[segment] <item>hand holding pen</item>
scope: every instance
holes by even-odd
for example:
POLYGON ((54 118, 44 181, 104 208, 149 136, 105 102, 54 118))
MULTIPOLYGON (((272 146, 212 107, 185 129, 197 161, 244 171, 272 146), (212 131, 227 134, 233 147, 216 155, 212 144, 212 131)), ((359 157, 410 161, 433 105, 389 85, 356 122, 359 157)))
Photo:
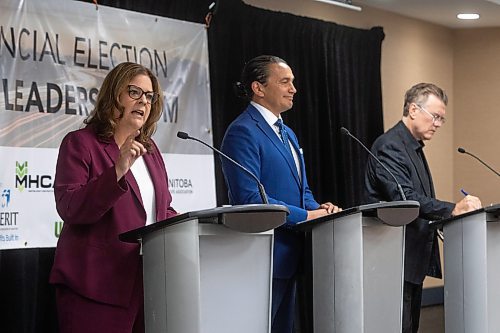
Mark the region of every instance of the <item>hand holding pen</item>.
POLYGON ((472 211, 480 209, 482 206, 480 199, 474 196, 467 194, 469 193, 462 188, 460 191, 465 197, 463 199, 456 203, 455 207, 452 212, 452 216, 460 215, 461 214, 472 211))

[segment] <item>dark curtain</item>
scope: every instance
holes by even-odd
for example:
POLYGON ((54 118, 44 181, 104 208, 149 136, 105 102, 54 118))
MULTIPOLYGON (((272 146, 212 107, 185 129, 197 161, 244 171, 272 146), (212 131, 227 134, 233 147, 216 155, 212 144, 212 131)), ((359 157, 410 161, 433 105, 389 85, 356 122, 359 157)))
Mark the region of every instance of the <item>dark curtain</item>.
POLYGON ((47 283, 54 256, 55 248, 47 249, 16 249, 0 251, 0 331, 6 333, 50 333, 57 332, 57 319, 55 303, 55 288, 47 283))
MULTIPOLYGON (((107 6, 138 12, 160 16, 164 17, 168 17, 180 20, 198 23, 205 23, 205 17, 209 10, 209 5, 215 0, 138 0, 97 0, 99 5, 107 6)), ((75 0, 89 3, 87 2, 92 2, 92 0, 75 0)), ((168 34, 160 37, 168 38, 168 34)))
MULTIPOLYGON (((362 184, 366 153, 348 137, 342 136, 339 129, 344 126, 368 145, 383 132, 380 67, 381 45, 384 35, 382 28, 367 30, 356 29, 308 18, 260 9, 245 4, 240 1, 227 0, 219 2, 209 32, 209 48, 211 72, 213 128, 215 146, 220 146, 225 130, 233 119, 243 110, 246 104, 236 98, 232 91, 232 84, 239 79, 240 72, 245 62, 259 54, 274 54, 286 60, 294 72, 297 92, 294 98, 294 107, 282 115, 286 123, 294 129, 303 148, 309 184, 318 202, 332 201, 346 208, 361 204, 362 184)), ((298 279, 298 303, 296 321, 296 332, 312 332, 312 278, 310 234, 306 234, 306 250, 298 279)), ((227 195, 220 166, 216 166, 218 204, 227 203, 227 195)))
MULTIPOLYGON (((232 84, 237 81, 244 63, 255 56, 262 54, 274 54, 286 60, 294 72, 297 92, 294 99, 294 107, 283 114, 284 121, 295 130, 304 151, 309 184, 318 202, 331 201, 347 207, 359 204, 366 154, 358 149, 347 137, 341 136, 339 129, 343 125, 369 145, 383 131, 380 69, 381 45, 384 35, 382 28, 367 30, 356 29, 313 19, 255 8, 240 1, 220 1, 209 31, 209 47, 211 74, 214 144, 219 147, 228 124, 246 107, 245 103, 237 99, 232 91, 232 84)), ((219 204, 226 203, 227 199, 220 168, 216 168, 219 204)))
MULTIPOLYGON (((237 80, 245 62, 259 54, 274 54, 286 60, 294 72, 297 91, 294 107, 283 115, 286 123, 294 129, 304 151, 309 184, 318 202, 331 201, 346 207, 360 204, 366 154, 350 139, 340 134, 339 127, 346 127, 363 142, 370 146, 374 139, 383 132, 380 67, 381 45, 384 35, 382 28, 377 27, 369 30, 357 29, 308 18, 260 9, 245 4, 240 0, 218 0, 214 10, 214 15, 208 30, 214 146, 219 147, 227 126, 244 109, 245 104, 234 96, 231 85, 237 80)), ((54 249, 0 250, 0 319, 2 332, 57 332, 54 291, 47 281, 53 259, 54 249)), ((211 0, 141 1, 122 0, 97 1, 103 5, 200 23, 204 23, 211 0)), ((300 279, 298 328, 299 332, 312 332, 310 285, 310 271, 306 263, 300 279)), ((219 205, 227 203, 227 196, 218 158, 216 160, 217 201, 219 205)), ((308 263, 307 253, 304 261, 308 263)))

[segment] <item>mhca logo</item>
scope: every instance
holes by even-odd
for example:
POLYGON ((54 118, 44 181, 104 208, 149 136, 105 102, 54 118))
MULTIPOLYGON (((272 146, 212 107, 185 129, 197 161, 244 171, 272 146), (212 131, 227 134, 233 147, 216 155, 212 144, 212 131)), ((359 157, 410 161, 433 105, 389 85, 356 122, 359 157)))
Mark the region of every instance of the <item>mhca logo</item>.
POLYGON ((21 193, 25 188, 31 189, 35 188, 36 189, 47 189, 52 188, 52 177, 49 175, 32 175, 28 174, 28 162, 26 161, 22 163, 16 161, 16 177, 15 186, 21 193))

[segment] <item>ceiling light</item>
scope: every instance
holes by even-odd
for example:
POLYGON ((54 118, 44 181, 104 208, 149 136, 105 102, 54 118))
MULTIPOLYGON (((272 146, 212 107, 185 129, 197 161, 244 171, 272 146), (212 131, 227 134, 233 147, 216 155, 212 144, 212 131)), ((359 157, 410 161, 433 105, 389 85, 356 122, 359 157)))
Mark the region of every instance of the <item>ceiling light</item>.
POLYGON ((352 5, 350 0, 315 0, 313 1, 321 2, 329 4, 338 6, 349 9, 357 11, 361 11, 363 9, 362 8, 358 6, 352 5))
POLYGON ((480 15, 476 13, 461 13, 457 15, 457 18, 463 20, 474 20, 479 19, 480 15))

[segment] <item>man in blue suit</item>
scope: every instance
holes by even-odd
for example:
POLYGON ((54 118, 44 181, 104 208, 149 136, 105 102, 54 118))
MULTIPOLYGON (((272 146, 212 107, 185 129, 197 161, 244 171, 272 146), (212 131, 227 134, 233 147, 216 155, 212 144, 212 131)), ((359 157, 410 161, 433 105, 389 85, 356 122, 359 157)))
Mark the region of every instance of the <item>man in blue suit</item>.
MULTIPOLYGON (((292 108, 294 95, 296 91, 293 83, 294 77, 291 69, 284 60, 274 56, 263 55, 250 60, 243 69, 240 82, 235 85, 239 96, 249 101, 248 107, 228 128, 222 143, 222 151, 243 165, 256 175, 267 191, 269 203, 285 205, 290 211, 285 225, 275 230, 273 269, 272 308, 272 333, 291 333, 293 328, 297 267, 303 245, 303 235, 292 228, 296 223, 339 211, 338 207, 329 202, 322 204, 317 203, 308 187, 302 150, 294 132, 282 122, 281 113, 292 108)), ((254 179, 227 161, 222 160, 222 165, 229 192, 230 204, 241 204, 262 203, 258 187, 254 179)))

